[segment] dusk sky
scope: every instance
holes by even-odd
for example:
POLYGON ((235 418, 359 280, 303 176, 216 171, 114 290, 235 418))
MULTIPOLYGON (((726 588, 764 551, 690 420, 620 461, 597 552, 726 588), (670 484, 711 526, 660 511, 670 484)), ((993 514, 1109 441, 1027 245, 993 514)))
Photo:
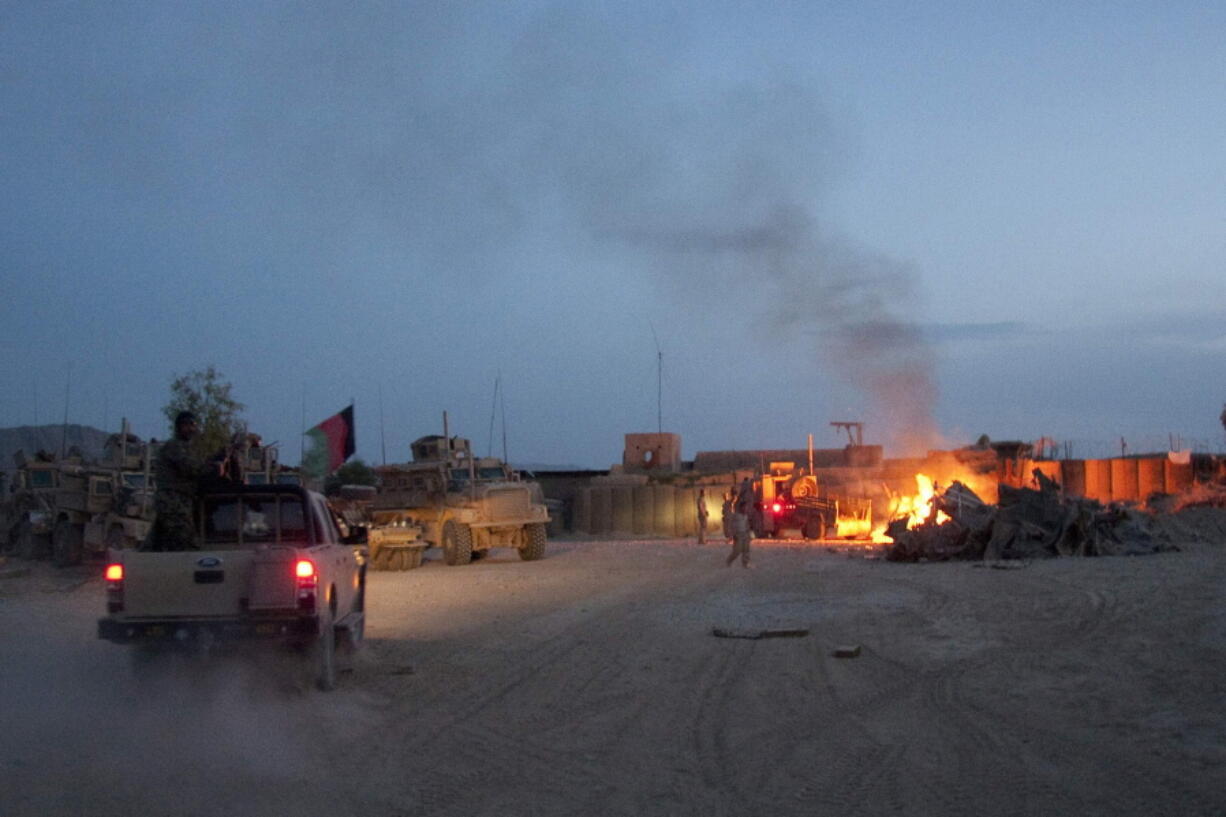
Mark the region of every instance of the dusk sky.
POLYGON ((1203 450, 1226 450, 1220 421, 1226 386, 1226 3, 952 3, 502 2, 478 3, 0 2, 0 427, 62 421, 67 399, 68 421, 115 429, 126 415, 141 436, 167 436, 162 409, 173 376, 215 364, 232 383, 251 427, 297 463, 304 410, 310 426, 355 400, 359 457, 381 461, 380 392, 388 461, 407 460, 410 440, 450 427, 487 453, 495 379, 501 378, 511 461, 602 468, 620 460, 624 433, 657 430, 657 340, 663 356, 662 428, 682 435, 684 457, 711 450, 842 444, 828 422, 858 419, 889 454, 970 443, 976 438, 1073 441, 1075 456, 1109 455, 1122 435, 1133 449, 1165 446, 1171 434, 1203 450))

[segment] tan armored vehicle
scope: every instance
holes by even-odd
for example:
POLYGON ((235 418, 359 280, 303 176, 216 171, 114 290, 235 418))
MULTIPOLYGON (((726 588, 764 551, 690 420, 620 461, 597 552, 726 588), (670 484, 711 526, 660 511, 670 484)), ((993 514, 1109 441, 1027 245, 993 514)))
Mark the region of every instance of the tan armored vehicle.
MULTIPOLYGON (((107 469, 112 478, 111 501, 105 509, 93 515, 84 525, 82 539, 84 554, 101 554, 107 551, 138 547, 147 537, 155 515, 153 502, 155 490, 152 474, 152 461, 156 454, 156 446, 129 434, 125 423, 124 431, 108 438, 100 467, 107 469)), ((53 554, 58 564, 71 564, 79 561, 83 554, 72 560, 73 553, 55 549, 53 541, 53 554)))
POLYGON ((50 552, 51 536, 55 521, 55 499, 60 486, 60 465, 52 456, 41 453, 30 459, 19 450, 13 457, 17 468, 10 489, 11 493, 3 505, 3 518, 0 525, 7 534, 6 549, 25 559, 45 558, 50 552))
POLYGON ((538 484, 519 480, 500 459, 473 457, 468 439, 433 435, 417 439, 412 445, 413 463, 378 467, 382 485, 370 509, 372 532, 382 526, 404 525, 420 527, 421 537, 431 546, 441 547, 446 565, 466 565, 474 556, 495 547, 514 547, 525 561, 544 557, 549 516, 538 484))
POLYGON ((263 445, 257 435, 243 434, 241 440, 235 443, 235 453, 241 465, 241 481, 248 485, 302 485, 301 476, 297 470, 280 464, 277 444, 263 445))

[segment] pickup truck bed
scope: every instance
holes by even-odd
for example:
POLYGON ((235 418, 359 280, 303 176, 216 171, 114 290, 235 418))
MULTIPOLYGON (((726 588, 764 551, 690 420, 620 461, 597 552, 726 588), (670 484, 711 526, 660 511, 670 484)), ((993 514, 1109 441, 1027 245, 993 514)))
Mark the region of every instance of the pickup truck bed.
POLYGON ((197 550, 166 552, 151 550, 111 552, 106 570, 108 615, 98 621, 98 637, 115 643, 172 646, 201 646, 232 639, 273 639, 305 647, 317 665, 316 682, 325 690, 335 686, 335 652, 339 635, 343 645, 357 647, 364 634, 365 554, 343 542, 322 497, 297 486, 264 486, 238 486, 206 492, 198 502, 197 550))

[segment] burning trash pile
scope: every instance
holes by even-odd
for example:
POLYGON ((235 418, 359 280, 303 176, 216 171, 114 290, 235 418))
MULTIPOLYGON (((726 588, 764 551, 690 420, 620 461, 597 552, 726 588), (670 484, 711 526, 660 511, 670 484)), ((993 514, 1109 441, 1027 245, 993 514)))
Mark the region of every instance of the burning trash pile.
POLYGON ((893 520, 885 532, 894 543, 885 550, 886 560, 907 562, 931 560, 1025 559, 1066 556, 1137 555, 1177 550, 1147 512, 1128 509, 1106 508, 1096 500, 1064 496, 1055 482, 1037 474, 1039 489, 999 487, 999 505, 987 504, 961 482, 953 482, 947 490, 932 494, 927 514, 917 520, 914 514, 893 520))

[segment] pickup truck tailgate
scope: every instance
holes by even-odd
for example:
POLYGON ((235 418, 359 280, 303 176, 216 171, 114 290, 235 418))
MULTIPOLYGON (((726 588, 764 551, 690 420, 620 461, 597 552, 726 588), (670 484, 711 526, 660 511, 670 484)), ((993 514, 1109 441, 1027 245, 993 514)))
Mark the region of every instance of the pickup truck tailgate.
POLYGON ((249 604, 252 567, 255 552, 248 550, 227 550, 223 551, 153 552, 125 552, 123 559, 125 569, 124 592, 124 618, 233 616, 242 614, 249 604))

